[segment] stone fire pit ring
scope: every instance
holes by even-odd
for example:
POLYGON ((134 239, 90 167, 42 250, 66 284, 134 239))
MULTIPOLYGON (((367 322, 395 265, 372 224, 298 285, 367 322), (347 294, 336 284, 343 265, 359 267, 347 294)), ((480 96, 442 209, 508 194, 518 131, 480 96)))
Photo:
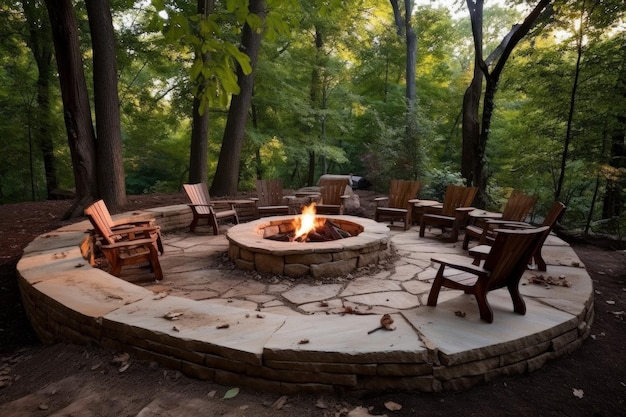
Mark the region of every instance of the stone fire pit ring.
POLYGON ((263 218, 231 227, 226 234, 229 243, 228 256, 239 269, 299 278, 309 275, 315 278, 337 277, 352 273, 358 269, 378 262, 391 254, 389 226, 370 219, 344 215, 328 215, 320 216, 333 222, 354 236, 348 238, 325 242, 283 242, 264 238, 293 229, 292 222, 298 215, 288 215, 263 218))

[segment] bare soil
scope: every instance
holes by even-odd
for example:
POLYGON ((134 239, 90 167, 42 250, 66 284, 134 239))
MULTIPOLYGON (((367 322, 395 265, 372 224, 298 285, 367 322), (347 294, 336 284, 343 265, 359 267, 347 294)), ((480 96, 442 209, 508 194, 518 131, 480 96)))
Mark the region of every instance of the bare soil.
MULTIPOLYGON (((611 250, 609 244, 565 237, 586 266, 594 282, 595 294, 595 318, 591 335, 579 350, 549 363, 531 374, 498 379, 463 392, 434 394, 387 392, 373 393, 363 396, 344 396, 324 397, 304 395, 282 396, 243 389, 232 399, 222 398, 232 387, 191 379, 153 363, 130 358, 129 367, 121 372, 120 364, 113 361, 118 353, 97 347, 59 344, 46 347, 39 342, 27 319, 20 300, 15 268, 24 247, 38 235, 61 226, 60 217, 70 205, 70 201, 48 201, 0 205, 0 405, 22 398, 25 406, 34 411, 22 415, 49 416, 79 390, 99 409, 90 415, 117 417, 135 415, 157 397, 172 403, 189 405, 201 400, 198 412, 184 415, 245 416, 356 416, 375 415, 402 416, 501 416, 505 415, 562 416, 626 416, 626 335, 624 317, 626 306, 626 255, 624 251, 611 250), (43 397, 32 394, 51 384, 59 395, 43 397), (391 401, 403 407, 393 412, 384 406, 391 401)), ((126 210, 186 203, 184 194, 153 194, 130 197, 126 210)), ((364 216, 373 217, 373 192, 359 191, 364 216)), ((183 415, 183 411, 173 411, 154 415, 183 415)), ((65 415, 87 415, 80 412, 72 414, 68 410, 65 415)))

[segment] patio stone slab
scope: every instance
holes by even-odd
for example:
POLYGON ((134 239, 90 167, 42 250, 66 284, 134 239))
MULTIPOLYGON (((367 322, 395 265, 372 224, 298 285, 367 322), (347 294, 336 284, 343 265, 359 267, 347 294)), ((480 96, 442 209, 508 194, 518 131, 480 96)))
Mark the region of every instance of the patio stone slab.
POLYGON ((379 363, 425 362, 427 354, 426 349, 408 323, 398 314, 393 315, 395 331, 380 330, 368 335, 368 331, 379 327, 380 316, 376 315, 360 316, 347 314, 327 316, 298 316, 288 317, 285 323, 268 341, 264 349, 264 357, 270 359, 295 360, 305 362, 320 362, 379 363))

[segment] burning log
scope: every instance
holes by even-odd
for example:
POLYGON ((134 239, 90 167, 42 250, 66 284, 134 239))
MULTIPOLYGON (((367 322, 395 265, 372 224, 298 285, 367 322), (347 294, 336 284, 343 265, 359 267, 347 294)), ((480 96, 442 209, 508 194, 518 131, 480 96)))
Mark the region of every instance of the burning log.
POLYGON ((310 231, 305 235, 298 238, 294 239, 295 232, 276 234, 265 238, 269 239, 284 242, 294 241, 299 242, 321 242, 332 241, 347 238, 352 236, 350 233, 342 229, 335 223, 327 219, 323 225, 317 227, 310 231))

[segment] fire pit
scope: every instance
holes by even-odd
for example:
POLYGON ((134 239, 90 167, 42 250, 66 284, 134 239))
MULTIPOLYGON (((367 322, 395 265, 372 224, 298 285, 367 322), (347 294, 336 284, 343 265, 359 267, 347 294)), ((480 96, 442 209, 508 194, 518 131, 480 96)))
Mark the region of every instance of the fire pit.
MULTIPOLYGON (((229 229, 226 236, 229 241, 229 258, 241 269, 283 275, 295 278, 303 277, 309 274, 315 278, 334 277, 348 274, 362 267, 378 263, 380 259, 390 254, 390 235, 388 226, 370 219, 344 215, 330 216, 315 216, 314 224, 333 229, 330 233, 340 235, 336 240, 298 236, 297 230, 300 225, 308 222, 302 215, 270 217, 236 225, 229 229)), ((324 235, 318 230, 315 234, 324 235)))

